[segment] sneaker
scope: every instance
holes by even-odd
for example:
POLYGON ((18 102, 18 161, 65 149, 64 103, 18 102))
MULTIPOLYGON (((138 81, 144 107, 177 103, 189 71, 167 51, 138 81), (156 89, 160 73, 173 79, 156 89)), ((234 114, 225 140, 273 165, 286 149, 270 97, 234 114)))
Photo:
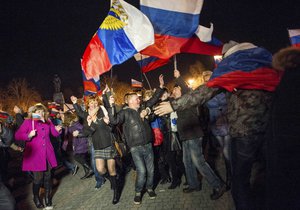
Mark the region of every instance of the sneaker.
POLYGON ((155 199, 156 198, 156 194, 152 189, 148 189, 147 192, 150 198, 151 199, 155 199))
POLYGON ((73 170, 72 169, 72 174, 73 176, 77 174, 79 168, 76 164, 73 170))
POLYGON ((219 188, 213 189, 213 192, 210 196, 211 200, 216 200, 221 197, 224 193, 225 191, 226 193, 226 186, 225 184, 221 184, 223 185, 219 188))
POLYGON ((138 205, 141 204, 142 197, 140 192, 138 193, 136 193, 134 199, 134 204, 138 205))

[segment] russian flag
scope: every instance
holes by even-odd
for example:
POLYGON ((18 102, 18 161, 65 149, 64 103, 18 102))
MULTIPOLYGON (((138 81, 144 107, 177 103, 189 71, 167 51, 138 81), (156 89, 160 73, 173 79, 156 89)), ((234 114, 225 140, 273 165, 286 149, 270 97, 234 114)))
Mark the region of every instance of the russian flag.
POLYGON ((153 25, 155 34, 155 43, 142 51, 142 53, 147 55, 154 56, 164 59, 170 58, 175 54, 181 52, 181 47, 193 36, 197 29, 199 24, 199 17, 201 9, 203 4, 203 0, 166 0, 162 1, 156 0, 140 0, 140 8, 143 13, 148 17, 153 25))
POLYGON ((296 47, 300 47, 300 29, 291 29, 293 30, 288 30, 289 35, 290 39, 291 45, 296 47))
MULTIPOLYGON (((207 87, 214 87, 223 88, 231 92, 237 89, 254 89, 270 91, 274 91, 276 87, 280 81, 281 75, 280 73, 271 68, 272 58, 272 54, 264 48, 257 47, 253 45, 254 47, 249 48, 249 49, 237 50, 223 59, 214 70, 212 75, 210 79, 207 83, 207 87)), ((239 45, 234 48, 238 49, 239 45)), ((241 46, 245 46, 242 42, 241 46)))
POLYGON ((142 82, 140 82, 134 79, 131 79, 131 86, 135 88, 142 88, 143 85, 142 82))
POLYGON ((161 119, 159 118, 155 118, 155 120, 151 122, 151 126, 154 136, 154 141, 153 145, 156 146, 158 146, 162 144, 163 140, 163 134, 160 128, 161 123, 161 119))
POLYGON ((157 57, 145 55, 138 53, 134 55, 135 58, 143 73, 145 73, 155 69, 161 66, 166 65, 169 61, 169 59, 161 59, 157 57))
POLYGON ((220 55, 222 54, 222 50, 223 44, 221 41, 216 38, 212 36, 213 30, 213 25, 212 22, 210 28, 200 25, 198 26, 197 30, 193 36, 188 40, 186 44, 181 47, 181 52, 186 53, 202 54, 207 55, 220 55))
POLYGON ((96 94, 100 94, 101 93, 100 82, 100 78, 95 78, 87 79, 83 71, 82 72, 83 82, 84 96, 92 95, 96 94))
POLYGON ((132 57, 135 54, 148 46, 154 43, 154 32, 153 27, 147 17, 140 11, 134 7, 122 0, 112 0, 111 8, 107 16, 89 43, 83 55, 81 65, 87 79, 90 79, 98 76, 110 70, 113 65, 120 64, 132 57))

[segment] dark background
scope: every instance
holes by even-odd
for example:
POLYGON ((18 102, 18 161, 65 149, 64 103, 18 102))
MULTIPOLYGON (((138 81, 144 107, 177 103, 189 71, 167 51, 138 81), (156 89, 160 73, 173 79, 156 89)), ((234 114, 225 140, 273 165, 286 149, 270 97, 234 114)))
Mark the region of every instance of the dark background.
MULTIPOLYGON (((47 99, 51 98, 53 91, 52 79, 54 74, 58 74, 62 81, 62 89, 69 87, 75 92, 82 84, 80 59, 89 41, 107 14, 110 4, 110 0, 91 0, 87 1, 79 0, 33 0, 22 1, 10 0, 1 2, 1 55, 1 66, 0 87, 4 88, 12 78, 24 77, 47 99)), ((201 13, 200 23, 208 26, 210 21, 214 23, 214 35, 223 42, 234 40, 240 42, 251 42, 259 46, 265 47, 273 53, 280 49, 289 45, 287 28, 300 28, 300 22, 299 1, 294 0, 277 2, 273 1, 217 0, 206 0, 201 13)), ((113 67, 113 75, 117 75, 119 79, 129 83, 131 78, 141 80, 141 75, 138 67, 134 59, 130 60, 118 66, 113 67)), ((197 60, 211 61, 211 57, 198 55, 184 54, 177 56, 178 68, 184 72, 188 69, 189 64, 193 64, 197 60)), ((154 87, 159 74, 164 72, 167 81, 171 79, 173 67, 172 63, 166 66, 146 74, 154 87)), ((131 4, 139 8, 139 0, 127 0, 131 4)), ((208 68, 213 66, 207 62, 208 68)))

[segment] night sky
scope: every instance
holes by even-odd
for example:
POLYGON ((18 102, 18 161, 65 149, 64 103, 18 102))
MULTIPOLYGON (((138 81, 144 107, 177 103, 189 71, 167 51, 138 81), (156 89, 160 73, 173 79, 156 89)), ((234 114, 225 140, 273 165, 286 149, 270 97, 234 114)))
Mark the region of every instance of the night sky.
MULTIPOLYGON (((110 0, 91 0, 87 1, 77 0, 38 0, 34 1, 30 0, 24 1, 9 0, 1 3, 1 66, 0 87, 4 88, 12 78, 25 77, 29 82, 33 86, 43 94, 44 98, 50 98, 53 92, 52 83, 53 75, 58 74, 62 81, 62 88, 70 87, 75 93, 82 84, 80 59, 89 41, 107 14, 110 4, 110 0)), ((234 40, 240 42, 247 41, 266 48, 273 53, 279 49, 289 45, 287 28, 300 28, 300 22, 299 1, 291 0, 277 2, 258 0, 249 1, 241 0, 205 0, 200 19, 201 23, 208 26, 208 22, 214 22, 214 35, 223 42, 234 40)), ((132 59, 123 64, 113 67, 113 74, 122 80, 129 83, 132 77, 140 81, 141 76, 136 62, 132 59)), ((206 56, 184 54, 178 56, 178 67, 183 71, 188 70, 188 65, 206 56)), ((172 64, 147 74, 151 82, 155 83, 160 73, 169 74, 173 68, 172 64)), ((128 0, 126 1, 138 7, 139 0, 128 0)))

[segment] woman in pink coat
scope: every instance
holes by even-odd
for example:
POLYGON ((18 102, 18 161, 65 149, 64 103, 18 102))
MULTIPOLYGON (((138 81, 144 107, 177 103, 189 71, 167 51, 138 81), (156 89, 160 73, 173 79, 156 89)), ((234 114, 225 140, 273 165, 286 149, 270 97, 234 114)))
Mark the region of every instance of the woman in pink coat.
POLYGON ((50 134, 56 137, 60 134, 61 126, 54 126, 48 117, 48 112, 45 106, 41 104, 36 104, 32 110, 30 118, 25 120, 18 130, 16 131, 15 136, 15 140, 22 140, 26 141, 25 149, 23 154, 23 158, 22 171, 32 171, 34 176, 33 187, 33 193, 34 197, 33 200, 37 208, 44 208, 43 202, 41 200, 39 196, 40 185, 41 185, 44 178, 45 196, 45 202, 47 210, 52 208, 51 192, 52 188, 51 175, 51 169, 57 166, 57 163, 53 147, 50 141, 50 134))

